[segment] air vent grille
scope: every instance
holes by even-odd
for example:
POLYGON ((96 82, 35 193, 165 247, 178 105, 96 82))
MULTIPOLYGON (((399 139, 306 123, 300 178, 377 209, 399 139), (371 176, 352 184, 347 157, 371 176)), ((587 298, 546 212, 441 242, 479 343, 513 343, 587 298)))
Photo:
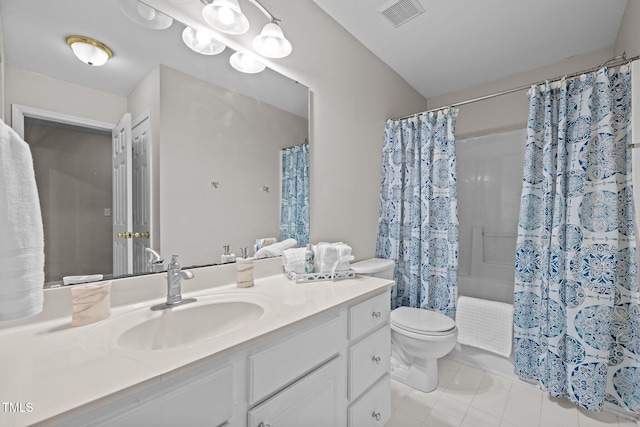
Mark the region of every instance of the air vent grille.
POLYGON ((388 19, 391 24, 397 27, 420 15, 424 12, 424 9, 417 0, 399 0, 389 4, 379 11, 384 16, 388 19))

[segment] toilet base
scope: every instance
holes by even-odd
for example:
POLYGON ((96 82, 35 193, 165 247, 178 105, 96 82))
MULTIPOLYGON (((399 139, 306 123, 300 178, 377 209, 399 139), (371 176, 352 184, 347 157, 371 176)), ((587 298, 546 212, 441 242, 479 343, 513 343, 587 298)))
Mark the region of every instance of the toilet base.
POLYGON ((392 357, 391 362, 391 378, 423 392, 431 392, 437 389, 439 381, 438 372, 437 359, 427 360, 415 360, 413 365, 407 366, 392 357))

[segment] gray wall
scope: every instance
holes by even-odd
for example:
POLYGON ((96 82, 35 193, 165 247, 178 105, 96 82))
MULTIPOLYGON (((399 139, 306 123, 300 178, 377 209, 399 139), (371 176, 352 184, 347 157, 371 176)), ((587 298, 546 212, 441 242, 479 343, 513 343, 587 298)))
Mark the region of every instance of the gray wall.
POLYGON ((42 211, 45 236, 45 282, 61 281, 64 275, 112 274, 112 216, 104 216, 104 209, 112 207, 111 154, 111 137, 77 130, 38 124, 28 119, 25 124, 25 140, 29 142, 34 160, 34 167, 42 211))

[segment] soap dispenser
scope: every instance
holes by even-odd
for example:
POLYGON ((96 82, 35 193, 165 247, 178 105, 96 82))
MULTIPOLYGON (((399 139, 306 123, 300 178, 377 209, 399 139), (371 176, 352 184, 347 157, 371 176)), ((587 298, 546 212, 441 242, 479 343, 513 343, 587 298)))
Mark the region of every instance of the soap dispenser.
POLYGON ((254 282, 253 267, 254 259, 248 257, 248 252, 247 248, 241 248, 241 252, 242 256, 236 259, 237 277, 237 287, 242 288, 246 288, 254 286, 254 282))
POLYGON ((313 249, 313 245, 310 243, 306 245, 305 260, 305 273, 310 274, 315 272, 315 255, 313 249))
POLYGON ((233 253, 230 253, 230 245, 224 245, 223 248, 224 252, 221 256, 221 263, 223 264, 233 262, 237 259, 233 253))

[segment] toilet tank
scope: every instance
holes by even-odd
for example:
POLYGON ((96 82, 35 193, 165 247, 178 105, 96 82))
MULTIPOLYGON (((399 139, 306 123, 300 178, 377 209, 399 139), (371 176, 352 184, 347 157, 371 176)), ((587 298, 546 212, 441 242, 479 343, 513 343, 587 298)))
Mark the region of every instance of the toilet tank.
POLYGON ((355 271, 356 274, 393 280, 395 264, 393 260, 377 258, 371 258, 351 264, 351 269, 355 271))

